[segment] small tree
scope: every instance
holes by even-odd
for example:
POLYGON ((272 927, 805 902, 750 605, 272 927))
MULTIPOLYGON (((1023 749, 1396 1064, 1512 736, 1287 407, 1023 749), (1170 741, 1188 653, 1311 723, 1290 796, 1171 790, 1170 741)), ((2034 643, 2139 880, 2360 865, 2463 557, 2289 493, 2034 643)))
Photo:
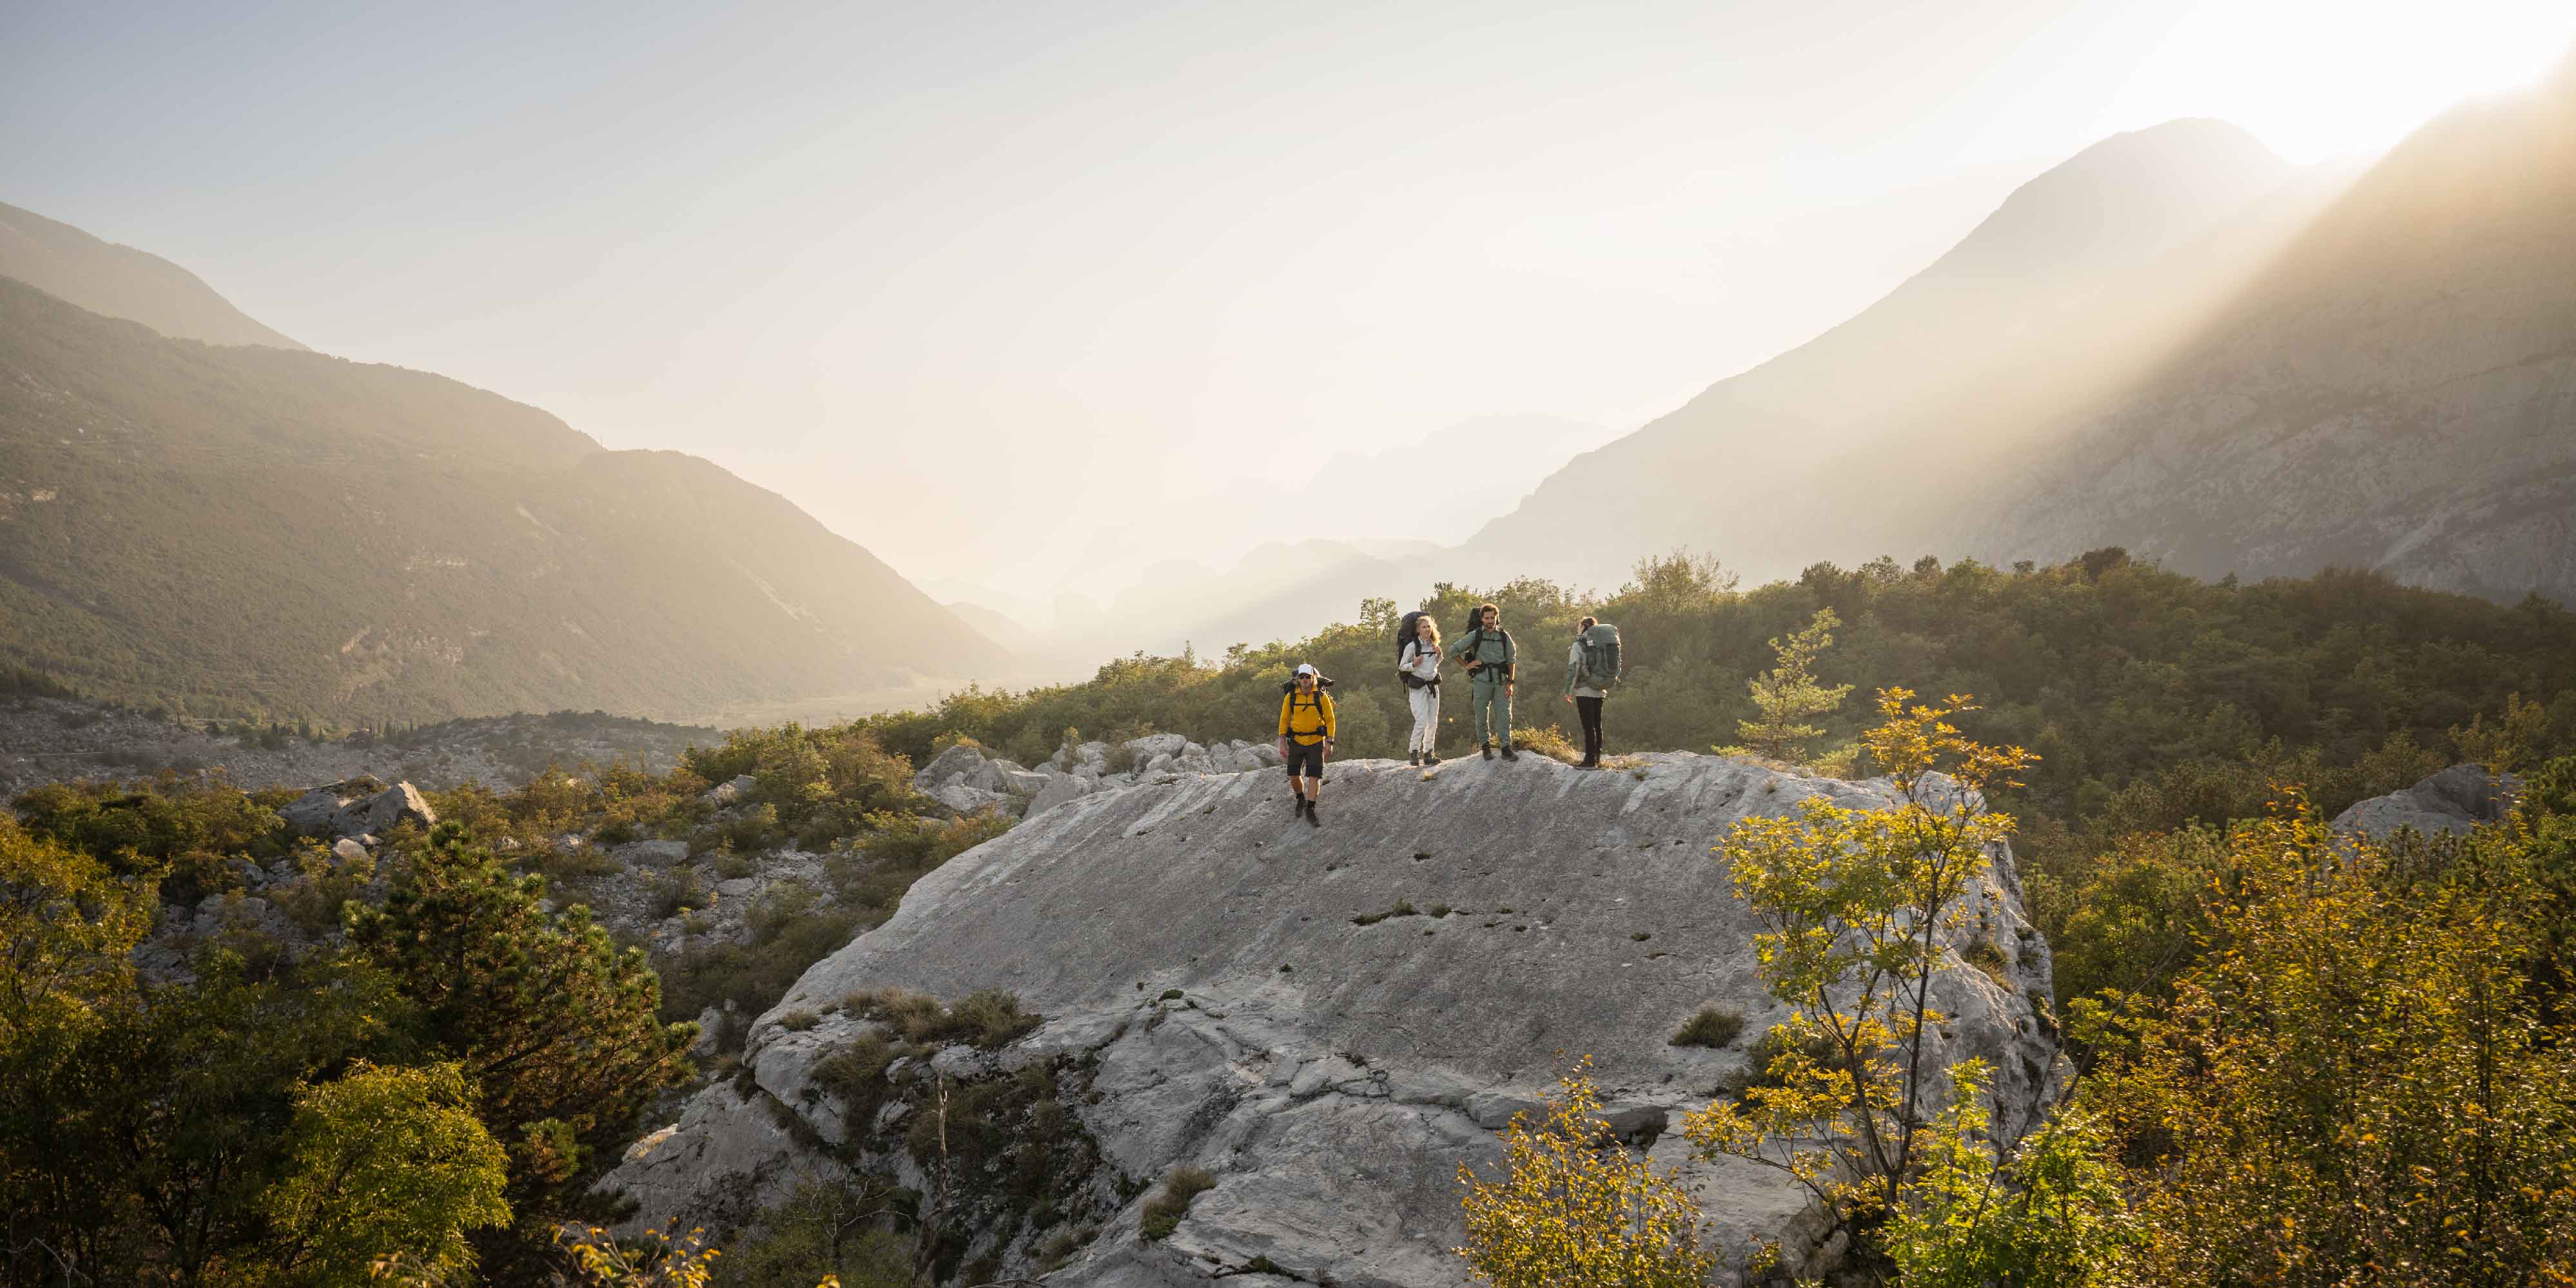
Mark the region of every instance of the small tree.
POLYGON ((1461 1166, 1468 1243, 1455 1251, 1467 1260, 1475 1277, 1498 1288, 1550 1288, 1571 1284, 1613 1288, 1700 1288, 1716 1260, 1702 1245, 1699 1213, 1687 1190, 1672 1171, 1659 1173, 1617 1143, 1599 1112, 1601 1101, 1586 1060, 1563 1079, 1538 1122, 1517 1114, 1505 1132, 1507 1158, 1500 1176, 1487 1182, 1461 1166))
POLYGON ((1928 1119, 1922 1105, 1927 1028, 1945 1017, 1931 1006, 1930 980, 1953 964, 1963 900, 2013 826, 2010 817, 1988 812, 1984 790, 2009 785, 2035 757, 2020 748, 1987 746, 1964 737, 1948 718, 1974 708, 1970 699, 1954 695, 1939 705, 1908 705, 1911 691, 1890 687, 1878 697, 1882 721, 1862 742, 1892 783, 1896 802, 1886 809, 1857 810, 1810 797, 1794 818, 1744 818, 1720 842, 1736 890, 1767 929, 1754 939, 1761 972, 1775 996, 1798 1009, 1776 1029, 1769 1080, 1749 1091, 1743 1105, 1719 1101, 1685 1119, 1686 1134, 1706 1152, 1747 1159, 1788 1172, 1846 1222, 1892 1213, 1919 1160, 1928 1119))
POLYGON ((456 825, 441 823, 409 858, 404 877, 379 910, 350 904, 347 931, 354 950, 381 968, 420 1010, 419 1035, 427 1045, 460 1063, 479 1089, 483 1119, 511 1153, 509 1199, 524 1221, 556 1217, 576 1195, 589 1153, 616 1140, 656 1092, 686 1077, 695 1024, 659 1022, 660 983, 639 949, 619 950, 582 905, 549 910, 542 876, 513 877, 456 825))
POLYGON ((1830 607, 1817 609, 1809 625, 1788 637, 1776 637, 1768 641, 1775 654, 1775 667, 1747 685, 1760 717, 1738 722, 1742 744, 1718 748, 1719 754, 1756 756, 1781 763, 1812 767, 1837 776, 1848 773, 1856 750, 1847 747, 1819 756, 1812 756, 1809 746, 1826 731, 1807 721, 1838 711, 1853 685, 1823 685, 1814 675, 1815 661, 1833 642, 1832 632, 1841 622, 1830 607))

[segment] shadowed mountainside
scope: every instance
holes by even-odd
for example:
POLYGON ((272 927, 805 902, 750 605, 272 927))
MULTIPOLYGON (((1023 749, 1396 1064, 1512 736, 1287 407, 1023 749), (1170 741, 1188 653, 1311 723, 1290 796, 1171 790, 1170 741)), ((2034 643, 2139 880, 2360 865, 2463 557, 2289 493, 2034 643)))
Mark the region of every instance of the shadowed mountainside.
POLYGON ((2332 565, 2378 569, 2409 582, 2509 599, 2534 590, 2576 601, 2576 201, 2576 63, 2544 90, 2461 107, 2419 131, 2355 184, 2179 354, 2112 407, 2057 434, 2063 445, 2000 477, 1993 505, 1958 517, 1956 542, 1975 552, 2044 559, 2115 542, 2199 576, 2297 574, 2332 565))
POLYGON ((1905 491, 1921 472, 1996 449, 2014 427, 2081 403, 2176 344, 2308 210, 2301 200, 2265 200, 2301 190, 2291 168, 2233 125, 2192 119, 2107 139, 2023 186, 1959 245, 1869 309, 1805 345, 1713 386, 1681 408, 1559 470, 1516 510, 1488 525, 1464 550, 1468 575, 1487 579, 1526 572, 1587 584, 1614 584, 1635 550, 1686 547, 1712 552, 1756 579, 1790 574, 1817 557, 1858 563, 1892 542, 1910 549, 1905 529, 1920 518, 1905 491), (2117 322, 2108 330, 2084 325, 2098 316, 2117 322))
POLYGON ((598 708, 669 718, 752 704, 897 688, 927 676, 962 678, 1000 662, 1001 650, 881 563, 780 498, 697 458, 669 452, 610 452, 546 413, 438 376, 308 353, 171 340, 0 278, 0 660, 41 670, 107 698, 183 704, 191 713, 414 721, 519 710, 598 708))

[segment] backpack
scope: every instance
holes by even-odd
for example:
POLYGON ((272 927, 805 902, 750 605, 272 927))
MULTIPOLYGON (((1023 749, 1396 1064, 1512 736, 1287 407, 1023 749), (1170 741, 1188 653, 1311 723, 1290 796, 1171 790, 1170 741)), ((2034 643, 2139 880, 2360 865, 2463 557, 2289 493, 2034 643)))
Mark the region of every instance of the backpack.
POLYGON ((1300 707, 1317 710, 1320 715, 1321 701, 1324 694, 1334 683, 1333 679, 1319 675, 1315 695, 1311 701, 1301 701, 1297 695, 1296 683, 1293 677, 1282 685, 1283 694, 1287 696, 1289 709, 1292 713, 1300 707))
POLYGON ((1585 632, 1581 638, 1582 660, 1582 677, 1593 687, 1607 689, 1619 680, 1621 672, 1621 645, 1618 627, 1605 622, 1596 624, 1585 632))
MULTIPOLYGON (((1499 638, 1507 654, 1516 660, 1516 645, 1510 632, 1506 629, 1497 627, 1493 633, 1499 638)), ((1474 641, 1463 656, 1463 660, 1470 662, 1480 661, 1479 652, 1486 641, 1483 635, 1475 634, 1474 641)), ((1482 631, 1479 626, 1475 631, 1482 631)))
POLYGON ((1405 614, 1402 618, 1394 640, 1394 652, 1396 663, 1401 667, 1405 645, 1417 641, 1418 621, 1428 614, 1423 610, 1415 610, 1405 614))

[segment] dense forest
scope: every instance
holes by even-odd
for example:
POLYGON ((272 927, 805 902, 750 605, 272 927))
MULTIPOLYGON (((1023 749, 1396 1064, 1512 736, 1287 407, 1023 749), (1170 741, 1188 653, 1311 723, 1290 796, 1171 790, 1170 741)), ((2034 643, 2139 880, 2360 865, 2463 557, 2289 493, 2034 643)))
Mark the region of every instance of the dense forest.
MULTIPOLYGON (((1446 627, 1489 598, 1523 645, 1521 723, 1562 730, 1563 648, 1583 614, 1621 626, 1629 670, 1609 701, 1612 753, 1758 743, 1775 760, 1889 771, 1888 713, 1862 696, 1885 686, 1976 696, 1957 736, 2030 753, 1987 784, 2060 965, 2054 1011, 2083 1072, 2058 1129, 1980 1165, 1968 1152, 1918 1160, 1891 1205, 1850 1214, 1879 1274, 1913 1283, 2121 1283, 2311 1283, 2553 1282, 2576 1270, 2576 1048, 2567 993, 2576 918, 2576 618, 2548 601, 2502 606, 2347 573, 2250 585, 2197 583, 2106 551, 2050 569, 1880 563, 1742 591, 1706 560, 1654 558, 1608 597, 1527 581, 1488 591, 1444 586, 1426 606, 1446 627), (2379 848, 2329 840, 2318 819, 2464 758, 2531 776, 2516 818, 2465 843, 2379 848), (1778 677, 1803 653, 1812 669, 1807 735, 1781 739, 1778 677)), ((1267 736, 1288 667, 1311 660, 1339 678, 1344 755, 1390 755, 1400 745, 1390 603, 1367 604, 1358 622, 1223 658, 1122 658, 1087 682, 1021 693, 961 692, 934 708, 835 725, 737 731, 665 775, 602 765, 541 774, 520 790, 437 793, 438 828, 401 830, 363 862, 295 835, 278 814, 287 793, 246 794, 204 777, 36 789, 0 823, 0 1193, 10 1212, 5 1282, 305 1283, 622 1281, 602 1247, 565 1248, 558 1229, 616 1215, 589 1186, 666 1091, 737 1072, 738 1021, 691 1056, 701 1008, 765 1009, 806 965, 890 914, 913 879, 1009 824, 1005 817, 926 822, 910 769, 958 738, 1036 761, 1069 741, 1175 730, 1203 740, 1267 736), (832 903, 765 907, 748 942, 653 957, 592 919, 626 877, 597 850, 649 837, 684 842, 690 858, 655 882, 653 915, 685 914, 753 855, 791 844, 826 857, 832 903), (241 898, 254 868, 291 874, 264 889, 300 933, 212 935, 176 965, 138 966, 159 909, 241 898), (745 774, 750 790, 721 803, 707 789, 745 774)), ((720 1281, 839 1272, 851 1287, 958 1269, 886 1253, 919 1233, 920 1212, 894 1202, 865 1246, 902 1273, 867 1271, 790 1214, 768 1224, 720 1281)))

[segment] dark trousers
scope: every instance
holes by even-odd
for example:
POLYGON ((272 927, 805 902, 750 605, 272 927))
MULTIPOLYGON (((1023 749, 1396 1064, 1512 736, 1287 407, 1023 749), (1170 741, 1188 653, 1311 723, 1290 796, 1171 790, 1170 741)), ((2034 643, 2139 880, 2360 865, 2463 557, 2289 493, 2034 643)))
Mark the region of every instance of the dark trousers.
POLYGON ((1604 746, 1602 723, 1603 698, 1578 696, 1574 699, 1578 712, 1584 737, 1584 763, 1596 765, 1600 762, 1604 746))

